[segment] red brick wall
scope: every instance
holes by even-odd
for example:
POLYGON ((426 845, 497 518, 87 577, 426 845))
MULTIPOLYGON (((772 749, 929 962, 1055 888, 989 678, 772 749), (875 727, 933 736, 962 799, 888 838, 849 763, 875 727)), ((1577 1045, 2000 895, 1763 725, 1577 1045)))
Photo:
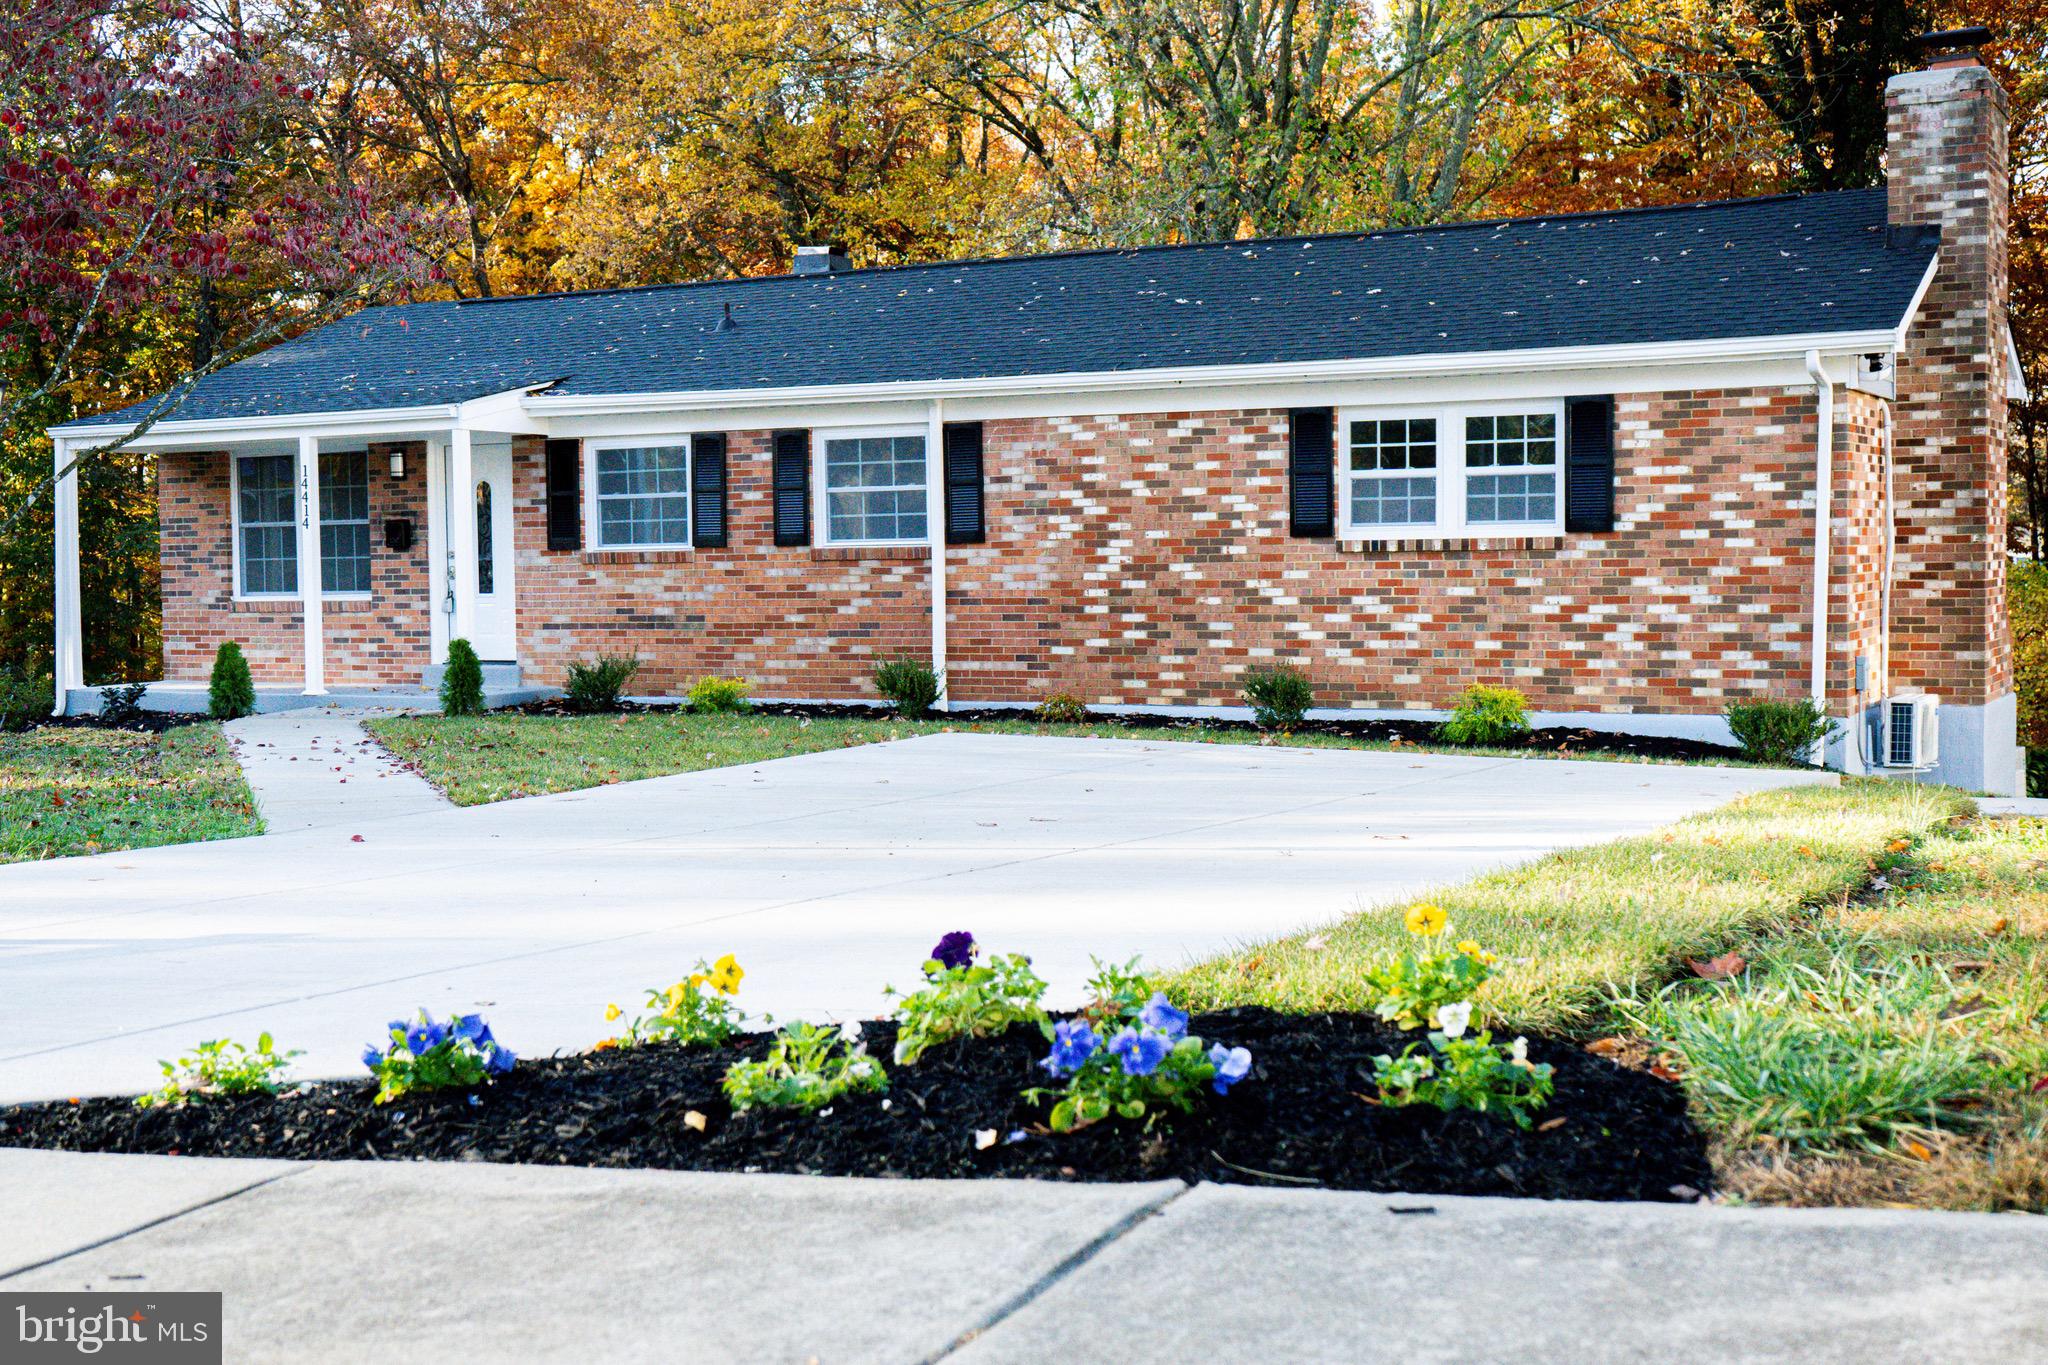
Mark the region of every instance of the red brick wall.
POLYGON ((928 658, 930 631, 927 553, 923 548, 839 549, 774 547, 771 517, 768 435, 734 432, 729 439, 729 548, 643 552, 548 552, 546 542, 542 442, 529 437, 514 440, 518 623, 524 681, 560 686, 567 663, 603 652, 637 654, 644 662, 633 689, 672 694, 707 674, 744 676, 765 696, 818 698, 874 696, 866 680, 876 659, 902 652, 928 658))
POLYGON ((1926 687, 1953 702, 1977 705, 2012 691, 2012 657, 2005 603, 2007 367, 2002 318, 2007 289, 2008 184, 2005 93, 1988 70, 1974 64, 1897 77, 1887 90, 1889 210, 1893 224, 1941 224, 1941 261, 1899 366, 1895 445, 1900 504, 1892 677, 1898 687, 1926 687))
MULTIPOLYGON (((229 457, 221 453, 160 455, 159 460, 159 518, 163 587, 164 678, 201 681, 209 676, 217 646, 228 638, 240 641, 258 684, 290 685, 303 681, 301 613, 293 602, 234 601, 229 457)), ((323 607, 327 685, 418 684, 429 655, 426 474, 421 444, 370 446, 369 486, 372 541, 372 591, 369 600, 328 600, 323 607), (409 517, 415 524, 415 546, 401 555, 383 547, 383 520, 409 517), (402 481, 390 478, 387 456, 394 448, 406 452, 406 475, 402 481)))
MULTIPOLYGON (((1283 660, 1311 673, 1323 705, 1439 707, 1472 681, 1511 682, 1542 709, 1716 713, 1729 698, 1804 695, 1809 664, 1815 398, 1804 388, 1619 397, 1615 533, 1370 551, 1287 536, 1284 412, 1170 414, 997 421, 985 425, 989 543, 949 549, 949 665, 956 700, 1031 701, 1064 690, 1096 703, 1240 705, 1237 677, 1249 665, 1283 660)), ((557 683, 566 661, 611 650, 647 660, 638 688, 674 692, 708 672, 746 675, 762 696, 872 696, 866 675, 880 654, 929 652, 928 569, 922 550, 846 551, 774 548, 769 518, 767 437, 759 432, 731 435, 731 549, 656 553, 546 552, 539 442, 517 442, 520 636, 528 678, 557 683)), ((1845 400, 1838 413, 1840 516, 1854 499, 1859 541, 1868 537, 1872 400, 1845 400)), ((1837 710, 1846 708, 1848 653, 1868 633, 1867 566, 1843 540, 1835 593, 1837 710)))

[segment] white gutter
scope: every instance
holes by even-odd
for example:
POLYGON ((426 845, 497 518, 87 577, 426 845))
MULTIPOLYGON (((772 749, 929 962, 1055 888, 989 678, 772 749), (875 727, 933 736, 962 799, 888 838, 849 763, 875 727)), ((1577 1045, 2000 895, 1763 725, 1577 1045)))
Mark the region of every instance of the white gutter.
POLYGON ((948 596, 946 551, 946 492, 943 399, 930 400, 927 421, 928 521, 931 597, 931 666, 940 684, 940 694, 935 706, 940 711, 950 710, 950 688, 947 673, 948 641, 948 596))
POLYGON ((1189 366, 1121 371, 1099 371, 919 381, 581 395, 536 393, 520 404, 535 417, 601 416, 677 410, 706 410, 832 402, 899 401, 1035 396, 1107 390, 1163 390, 1245 383, 1402 378, 1739 360, 1798 360, 1818 349, 1837 354, 1896 350, 1902 327, 1741 339, 1417 355, 1294 363, 1189 366))
MULTIPOLYGON (((1819 351, 1813 350, 1806 355, 1806 369, 1814 381, 1817 400, 1817 429, 1814 579, 1814 615, 1812 633, 1811 695, 1824 715, 1827 707, 1826 664, 1831 527, 1834 385, 1823 367, 1819 351)), ((1815 763, 1825 762, 1825 739, 1815 745, 1815 763)))

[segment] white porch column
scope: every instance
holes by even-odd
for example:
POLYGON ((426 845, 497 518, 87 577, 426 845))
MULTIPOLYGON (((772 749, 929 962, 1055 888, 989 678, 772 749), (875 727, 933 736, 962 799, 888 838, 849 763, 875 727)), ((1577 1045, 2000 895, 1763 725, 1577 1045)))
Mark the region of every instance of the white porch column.
POLYGON ((448 642, 451 636, 453 591, 450 576, 452 557, 449 540, 447 496, 447 440, 437 436, 426 441, 427 515, 426 536, 431 604, 430 663, 437 665, 445 663, 448 642))
POLYGON ((951 697, 947 674, 947 633, 948 597, 946 552, 946 492, 943 401, 934 398, 929 405, 927 440, 928 492, 928 532, 930 544, 931 586, 931 665, 938 678, 941 691, 934 709, 950 711, 951 697))
POLYGON ((468 640, 473 646, 477 547, 476 484, 474 473, 471 431, 459 425, 451 430, 447 453, 448 481, 447 505, 449 542, 453 555, 450 579, 455 605, 451 627, 452 637, 468 640))
POLYGON ((55 523, 53 542, 54 621, 54 715, 67 715, 69 690, 83 687, 81 603, 79 570, 78 483, 76 472, 64 473, 67 462, 73 457, 74 447, 62 438, 53 438, 53 473, 59 476, 53 499, 55 523))
POLYGON ((298 439, 298 470, 300 525, 298 548, 298 581, 302 603, 304 672, 303 694, 311 696, 324 695, 324 597, 322 579, 321 530, 319 499, 319 441, 314 435, 301 435, 298 439))

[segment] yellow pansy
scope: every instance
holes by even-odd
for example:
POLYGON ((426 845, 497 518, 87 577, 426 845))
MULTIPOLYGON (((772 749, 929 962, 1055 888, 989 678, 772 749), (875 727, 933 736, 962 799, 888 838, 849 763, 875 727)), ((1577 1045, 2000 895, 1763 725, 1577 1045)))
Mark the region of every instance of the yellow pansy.
POLYGON ((736 995, 741 980, 745 974, 732 954, 728 953, 713 963, 709 978, 710 984, 720 993, 726 995, 736 995))
POLYGON ((613 1021, 620 1017, 622 1013, 621 1008, 615 1003, 611 1003, 606 1006, 604 1018, 608 1021, 613 1021))
POLYGON ((679 982, 671 986, 666 995, 668 1004, 672 1007, 680 1005, 690 990, 694 989, 697 980, 694 976, 689 982, 679 982))
POLYGON ((1405 926, 1410 933, 1420 936, 1432 937, 1443 932, 1447 923, 1447 916, 1441 908, 1431 903, 1423 903, 1410 908, 1405 915, 1405 926))

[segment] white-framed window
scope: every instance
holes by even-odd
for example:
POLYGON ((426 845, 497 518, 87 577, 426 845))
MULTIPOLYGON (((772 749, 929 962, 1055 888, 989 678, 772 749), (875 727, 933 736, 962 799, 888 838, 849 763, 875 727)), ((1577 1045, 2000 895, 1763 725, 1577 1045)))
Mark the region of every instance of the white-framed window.
POLYGON ((244 455, 234 460, 234 544, 238 595, 246 597, 295 597, 298 593, 298 530, 296 458, 290 455, 244 455))
POLYGON ((690 439, 685 436, 586 442, 590 483, 592 546, 597 549, 671 549, 691 546, 690 483, 690 439))
POLYGON ((322 572, 322 595, 365 595, 371 591, 371 555, 368 458, 366 451, 322 453, 319 458, 322 572))
POLYGON ((821 431, 815 437, 817 520, 824 544, 925 544, 929 538, 929 489, 925 429, 916 428, 821 431))
POLYGON ((1507 403, 1342 408, 1338 414, 1341 534, 1354 539, 1519 535, 1561 532, 1563 525, 1562 450, 1563 405, 1560 400, 1541 399, 1507 403))

